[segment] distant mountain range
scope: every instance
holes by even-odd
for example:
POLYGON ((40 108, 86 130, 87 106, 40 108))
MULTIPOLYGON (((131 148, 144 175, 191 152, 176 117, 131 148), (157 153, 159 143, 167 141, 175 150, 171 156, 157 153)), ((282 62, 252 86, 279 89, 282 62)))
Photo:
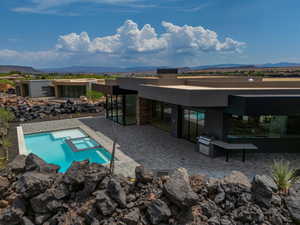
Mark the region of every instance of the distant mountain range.
MULTIPOLYGON (((73 66, 71 67, 55 68, 53 68, 39 69, 44 72, 70 73, 115 73, 119 72, 126 73, 141 72, 145 72, 150 71, 148 72, 156 71, 157 68, 167 68, 166 66, 164 67, 160 66, 132 67, 123 68, 121 67, 100 67, 78 66, 73 66)), ((282 67, 300 67, 300 63, 279 62, 281 63, 252 64, 225 64, 207 65, 181 68, 181 69, 186 70, 197 70, 210 69, 233 68, 247 68, 251 67, 256 68, 264 68, 271 67, 269 68, 282 67)))
POLYGON ((37 73, 40 72, 32 67, 25 66, 9 65, 0 65, 0 73, 9 73, 15 71, 26 73, 37 73))
POLYGON ((157 67, 132 67, 128 68, 114 67, 106 67, 88 66, 70 66, 72 67, 55 68, 51 68, 41 69, 41 71, 46 72, 68 73, 107 73, 126 72, 136 72, 149 71, 156 70, 157 67))
MULTIPOLYGON (((158 68, 166 68, 168 67, 156 66, 134 67, 128 67, 124 68, 120 67, 83 66, 76 66, 57 68, 53 68, 35 69, 32 67, 22 66, 6 65, 0 66, 0 73, 7 73, 13 71, 19 71, 25 73, 72 73, 119 73, 150 72, 154 72, 158 68)), ((265 68, 288 67, 300 67, 300 63, 281 62, 277 63, 255 64, 224 64, 208 65, 189 67, 179 68, 182 70, 198 70, 213 69, 244 68, 265 68)))

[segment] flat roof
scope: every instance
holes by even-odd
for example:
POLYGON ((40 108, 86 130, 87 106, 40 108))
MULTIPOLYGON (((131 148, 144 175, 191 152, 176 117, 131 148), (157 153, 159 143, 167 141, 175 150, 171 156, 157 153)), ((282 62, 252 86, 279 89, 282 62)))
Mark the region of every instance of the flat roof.
POLYGON ((92 78, 83 78, 85 79, 80 78, 78 79, 55 79, 52 81, 59 82, 87 82, 92 81, 96 81, 99 79, 94 78, 96 79, 92 78))
POLYGON ((189 90, 284 90, 288 89, 293 90, 300 90, 300 86, 298 87, 216 87, 202 86, 184 85, 156 85, 147 84, 143 85, 140 85, 147 87, 147 86, 151 87, 164 88, 170 89, 189 90))
POLYGON ((251 98, 260 98, 258 97, 264 98, 269 97, 276 98, 277 96, 277 98, 281 97, 279 98, 285 97, 289 98, 293 97, 297 98, 295 97, 299 98, 300 96, 300 94, 295 94, 293 95, 289 94, 285 95, 279 94, 281 95, 276 94, 272 95, 274 94, 270 95, 272 94, 250 94, 244 95, 244 94, 242 95, 231 95, 234 96, 240 97, 251 98))

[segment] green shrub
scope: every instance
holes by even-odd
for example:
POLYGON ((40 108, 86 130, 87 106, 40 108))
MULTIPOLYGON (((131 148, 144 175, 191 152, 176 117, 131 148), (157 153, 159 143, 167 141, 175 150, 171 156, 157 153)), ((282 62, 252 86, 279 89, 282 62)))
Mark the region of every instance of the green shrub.
POLYGON ((277 185, 279 189, 279 191, 286 194, 291 186, 292 185, 298 181, 299 181, 299 177, 297 177, 295 173, 296 171, 295 169, 291 168, 290 163, 289 161, 282 160, 276 161, 276 159, 273 163, 272 168, 272 176, 274 181, 277 185))
POLYGON ((103 98, 103 93, 97 91, 91 90, 87 92, 87 96, 86 96, 90 101, 94 101, 99 100, 102 96, 103 98))
POLYGON ((0 79, 0 83, 7 84, 14 86, 15 86, 15 82, 14 82, 10 80, 4 79, 0 79))
POLYGON ((0 124, 2 124, 7 127, 8 127, 8 123, 12 121, 15 118, 13 113, 3 108, 0 108, 0 124))

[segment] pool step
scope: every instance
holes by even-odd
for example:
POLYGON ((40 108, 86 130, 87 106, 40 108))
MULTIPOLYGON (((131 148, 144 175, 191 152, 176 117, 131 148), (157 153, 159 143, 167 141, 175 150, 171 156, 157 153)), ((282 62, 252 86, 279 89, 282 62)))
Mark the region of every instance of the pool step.
POLYGON ((98 155, 108 163, 109 161, 110 163, 110 159, 108 159, 102 152, 98 151, 97 150, 98 155))

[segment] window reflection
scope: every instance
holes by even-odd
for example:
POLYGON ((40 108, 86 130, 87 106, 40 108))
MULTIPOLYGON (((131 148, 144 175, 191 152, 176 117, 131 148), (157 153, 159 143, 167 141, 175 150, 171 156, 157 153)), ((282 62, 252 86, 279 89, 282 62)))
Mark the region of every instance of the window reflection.
POLYGON ((205 122, 205 112, 203 111, 198 111, 186 109, 183 110, 182 127, 182 137, 191 141, 195 142, 197 137, 203 133, 205 122))
POLYGON ((136 124, 136 95, 107 95, 106 102, 107 100, 106 112, 107 118, 112 120, 120 124, 125 125, 131 125, 136 124))
POLYGON ((152 104, 152 117, 151 124, 156 127, 163 130, 170 132, 171 131, 172 121, 172 109, 171 105, 166 103, 155 101, 153 101, 152 104))
POLYGON ((272 115, 250 116, 243 116, 231 115, 229 121, 229 129, 227 137, 230 138, 275 138, 296 137, 300 137, 300 127, 299 129, 300 121, 300 115, 290 116, 276 116, 272 115))

